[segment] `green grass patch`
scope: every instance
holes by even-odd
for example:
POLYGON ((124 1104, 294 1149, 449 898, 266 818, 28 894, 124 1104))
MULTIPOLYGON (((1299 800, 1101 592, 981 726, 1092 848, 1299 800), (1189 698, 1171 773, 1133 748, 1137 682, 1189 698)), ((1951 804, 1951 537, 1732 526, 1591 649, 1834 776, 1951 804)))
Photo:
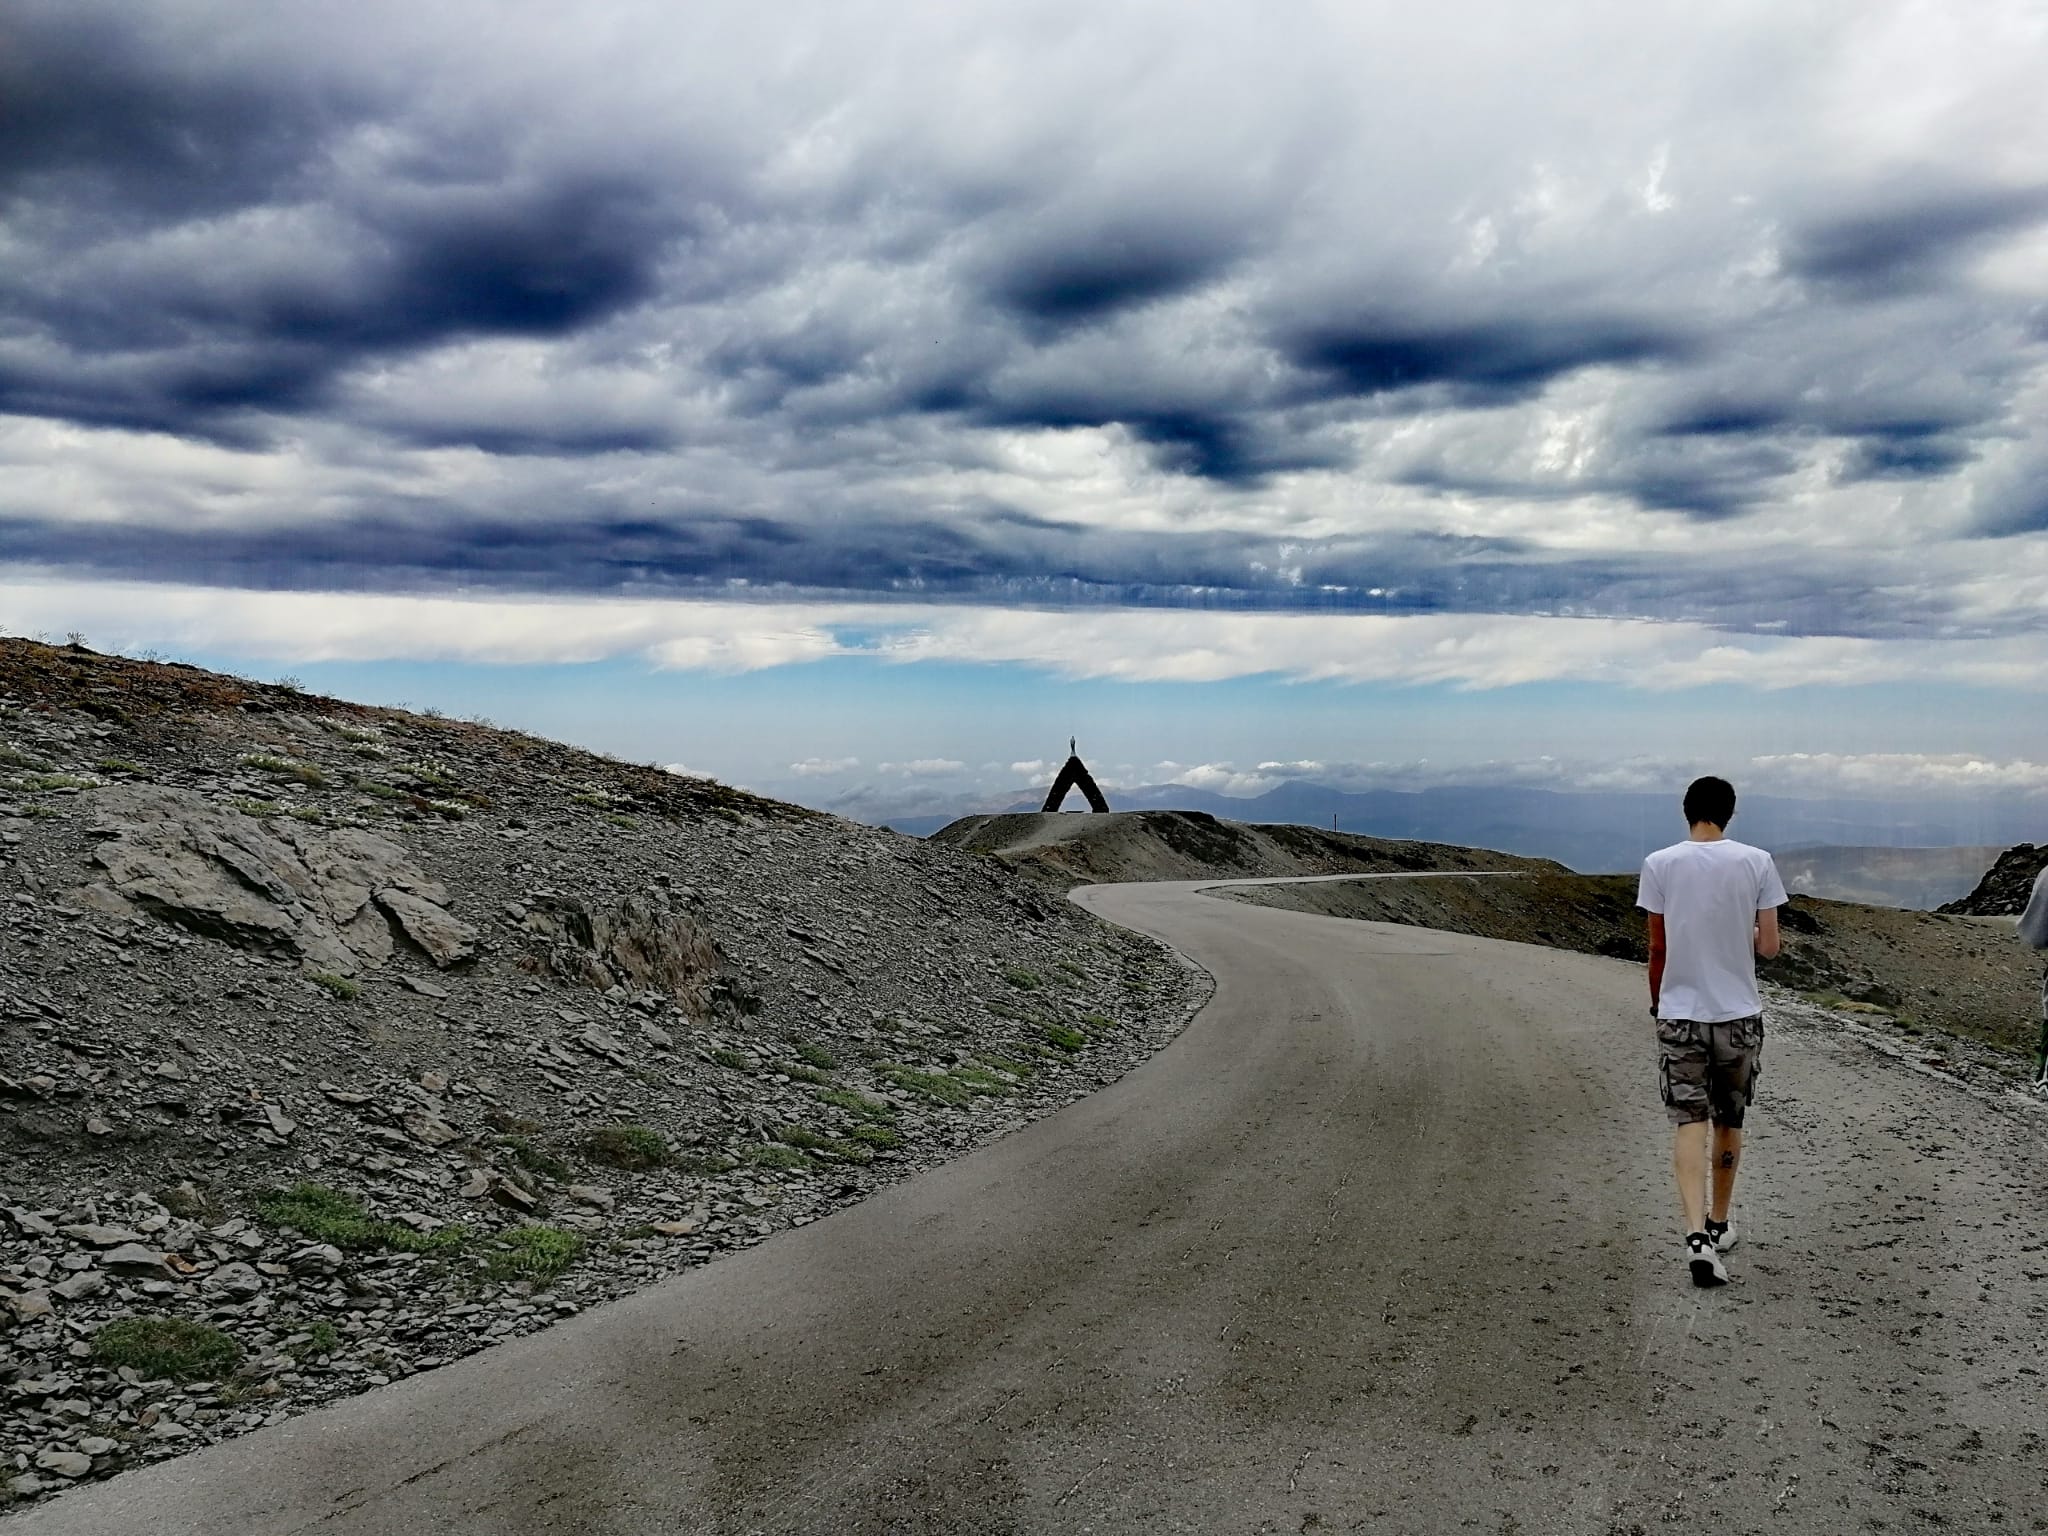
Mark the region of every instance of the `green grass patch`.
POLYGON ((408 792, 388 784, 359 778, 352 784, 355 791, 384 801, 401 801, 413 798, 408 792))
POLYGON ((833 1088, 820 1091, 817 1096, 822 1102, 836 1106, 870 1122, 888 1122, 895 1118, 897 1112, 893 1106, 853 1090, 833 1088))
POLYGON ((1058 1049, 1067 1052, 1076 1052, 1084 1048, 1087 1043, 1086 1037, 1079 1031, 1067 1026, 1056 1024, 1046 1024, 1041 1031, 1045 1040, 1058 1049))
POLYGON ((405 1225, 370 1216, 356 1199, 335 1190, 308 1181, 261 1195, 256 1202, 258 1213, 272 1225, 291 1228, 314 1240, 355 1251, 448 1252, 462 1247, 470 1238, 467 1227, 448 1225, 426 1234, 405 1225))
POLYGON ((615 812, 606 812, 602 819, 609 824, 624 829, 636 829, 639 824, 636 819, 629 815, 615 812))
POLYGON ((952 1069, 951 1076, 966 1085, 971 1093, 989 1096, 1001 1096, 1011 1092, 1011 1083, 986 1067, 974 1065, 959 1065, 952 1069))
POLYGON ((307 980, 320 987, 338 1000, 353 1001, 360 997, 361 989, 357 983, 345 977, 323 971, 307 972, 307 980))
POLYGON ((786 1170, 804 1170, 812 1166, 808 1157, 801 1151, 785 1145, 766 1143, 749 1146, 742 1151, 742 1160, 753 1166, 786 1170))
POLYGON ((501 1281, 525 1281, 544 1287, 553 1283, 584 1251, 585 1239, 579 1234, 543 1225, 528 1225, 513 1229, 492 1240, 491 1249, 486 1259, 485 1272, 490 1279, 501 1281))
POLYGON ((590 1132, 584 1139, 584 1148, 594 1159, 628 1171, 643 1171, 668 1165, 671 1155, 666 1140, 658 1132, 643 1126, 626 1124, 603 1127, 590 1132))
POLYGON ((41 773, 29 775, 21 781, 21 787, 40 792, 70 789, 92 788, 98 782, 91 778, 66 773, 41 773))
POLYGON ((809 1065, 822 1071, 829 1072, 838 1069, 839 1063, 832 1053, 822 1047, 810 1042, 800 1042, 796 1047, 796 1054, 809 1065))
POLYGON ((292 779, 309 787, 324 788, 328 782, 324 773, 316 764, 264 754, 244 756, 240 761, 242 766, 265 772, 275 777, 292 779))
POLYGON ((807 1151, 830 1150, 835 1146, 835 1138, 800 1125, 786 1124, 775 1127, 773 1134, 777 1142, 807 1151))
POLYGON ((140 765, 125 759, 111 757, 100 760, 97 765, 99 772, 107 774, 141 775, 144 771, 140 765))
POLYGON ((39 759, 20 749, 7 744, 0 744, 0 766, 4 766, 35 770, 45 769, 45 764, 39 759))
POLYGON ((1057 969, 1067 973, 1073 977, 1083 981, 1087 980, 1088 972, 1070 959, 1063 958, 1057 962, 1057 969))
POLYGON ((967 1104, 974 1095, 968 1086, 945 1073, 923 1071, 899 1065, 882 1067, 880 1075, 899 1088, 936 1102, 956 1106, 967 1104))
POLYGON ((718 1065, 737 1071, 748 1072, 754 1070, 754 1062, 752 1058, 741 1052, 727 1048, 719 1048, 711 1052, 711 1060, 718 1065))
POLYGON ((523 1137, 507 1137, 502 1144, 508 1149, 515 1164, 526 1171, 560 1182, 570 1180, 574 1171, 570 1164, 546 1149, 523 1137))
POLYGON ((1086 1028, 1100 1032, 1114 1031, 1121 1027, 1115 1019, 1098 1012, 1092 1012, 1083 1016, 1080 1022, 1086 1028))
POLYGON ((283 808, 274 802, 243 797, 231 797, 226 803, 233 809, 249 817, 261 820, 271 819, 281 814, 283 808))
POLYGON ((215 1327, 188 1319, 165 1316, 143 1316, 120 1319, 99 1329, 91 1341, 92 1358, 111 1369, 133 1368, 146 1380, 188 1381, 219 1378, 233 1372, 241 1357, 241 1347, 230 1335, 215 1327))
POLYGON ((332 1323, 323 1319, 313 1322, 305 1331, 309 1335, 305 1340, 287 1347, 287 1352, 297 1361, 304 1362, 337 1352, 341 1344, 341 1336, 332 1323))
POLYGON ((997 1055, 986 1055, 981 1058, 985 1065, 1018 1078, 1030 1077, 1037 1070, 1033 1064, 1014 1058, 997 1055))
POLYGON ((816 1086, 832 1086, 834 1079, 829 1073, 807 1065, 790 1064, 782 1067, 782 1072, 793 1080, 816 1086))
POLYGON ((610 802, 609 796, 599 793, 586 793, 573 794, 570 798, 572 803, 595 808, 604 808, 609 806, 610 802))
POLYGON ((1019 990, 1028 991, 1036 991, 1044 985, 1043 980, 1036 972, 1022 967, 1006 966, 999 972, 1003 980, 1019 990))
POLYGON ((903 1134, 892 1126, 877 1124, 862 1124, 851 1129, 848 1134, 850 1141, 881 1149, 892 1149, 903 1146, 903 1134))

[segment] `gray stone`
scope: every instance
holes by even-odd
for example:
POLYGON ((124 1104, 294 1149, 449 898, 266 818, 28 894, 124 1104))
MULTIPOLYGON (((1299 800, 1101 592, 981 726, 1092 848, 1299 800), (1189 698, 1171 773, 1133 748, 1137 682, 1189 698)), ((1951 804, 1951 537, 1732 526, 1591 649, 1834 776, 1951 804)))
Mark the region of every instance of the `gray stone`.
POLYGON ((96 1269, 82 1272, 51 1287, 49 1292, 66 1301, 79 1301, 99 1294, 107 1288, 108 1279, 105 1273, 96 1269))
POLYGON ((235 1262, 222 1265, 206 1278, 205 1287, 210 1293, 225 1295, 238 1300, 245 1300, 260 1293, 265 1285, 261 1276, 253 1267, 245 1263, 235 1262))
POLYGON ((388 890, 379 893, 377 903, 404 934, 438 966, 444 969, 473 959, 478 936, 475 929, 455 918, 443 908, 417 895, 404 891, 388 890))
POLYGON ((109 1269, 119 1274, 155 1278, 171 1278, 162 1253, 137 1243, 124 1245, 111 1250, 102 1255, 102 1263, 109 1269))
POLYGON ((38 1469, 53 1472, 63 1478, 74 1479, 88 1475, 92 1469, 92 1458, 79 1452, 45 1448, 36 1455, 35 1464, 38 1469))
POLYGON ((127 1228, 93 1224, 73 1224, 57 1229, 65 1236, 94 1247, 109 1248, 142 1241, 142 1234, 127 1228))
POLYGON ((22 1234, 33 1236, 54 1236, 57 1230, 52 1223, 31 1211, 17 1207, 6 1207, 3 1212, 22 1234))
POLYGON ((440 1117, 423 1110, 414 1110, 405 1114, 401 1121, 407 1133, 415 1139, 429 1146, 441 1147, 460 1139, 461 1132, 440 1117))

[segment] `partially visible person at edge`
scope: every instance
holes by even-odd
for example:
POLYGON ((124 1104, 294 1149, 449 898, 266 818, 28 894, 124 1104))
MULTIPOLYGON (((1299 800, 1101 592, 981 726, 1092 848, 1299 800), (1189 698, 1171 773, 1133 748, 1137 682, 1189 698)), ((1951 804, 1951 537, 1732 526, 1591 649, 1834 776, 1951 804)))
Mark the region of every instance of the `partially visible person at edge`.
POLYGON ((1661 1095, 1675 1129, 1674 1162, 1684 1220, 1685 1259, 1695 1286, 1716 1286, 1728 1282, 1723 1256, 1736 1242, 1730 1209, 1740 1162, 1744 1121, 1758 1074, 1764 1027, 1754 959, 1775 957, 1780 947, 1777 909, 1788 898, 1769 853, 1725 836, 1737 802, 1730 783, 1712 776, 1696 779, 1687 789, 1681 806, 1691 832, 1687 840, 1654 852, 1643 863, 1637 904, 1649 913, 1649 989, 1658 1042, 1661 1095))
MULTIPOLYGON (((2028 904, 2018 922, 2018 935, 2021 941, 2037 950, 2048 950, 2048 866, 2036 876, 2028 904)), ((2042 1001, 2042 1027, 2037 1064, 2037 1082, 2048 1083, 2048 974, 2044 974, 2042 1001)))

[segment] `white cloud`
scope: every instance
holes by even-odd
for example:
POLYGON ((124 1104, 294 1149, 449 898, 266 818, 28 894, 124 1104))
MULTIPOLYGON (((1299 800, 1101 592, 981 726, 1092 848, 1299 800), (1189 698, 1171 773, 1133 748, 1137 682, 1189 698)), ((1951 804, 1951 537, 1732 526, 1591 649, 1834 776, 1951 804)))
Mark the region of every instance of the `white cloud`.
POLYGON ((788 771, 793 775, 800 778, 827 777, 849 773, 859 768, 861 760, 857 755, 837 758, 811 758, 789 764, 788 771))
POLYGON ((1045 760, 1030 760, 1013 762, 1008 765, 1008 770, 1011 775, 1028 779, 1033 779, 1050 774, 1055 766, 1045 760))
POLYGON ((261 592, 67 580, 0 568, 0 626, 15 633, 82 631, 98 647, 241 655, 288 663, 401 659, 527 664, 641 656, 660 668, 738 673, 860 655, 900 665, 932 662, 1018 665, 1067 677, 1142 682, 1210 682, 1239 678, 1445 684, 1472 691, 1569 680, 1654 692, 1727 684, 1761 690, 1906 682, 2048 691, 2040 644, 2030 636, 1893 639, 1729 633, 1701 623, 1508 615, 1222 614, 1176 610, 1058 612, 938 606, 399 596, 261 592))
POLYGON ((1876 753, 1868 754, 1795 753, 1758 756, 1750 761, 1762 785, 1784 793, 1870 795, 1921 794, 1975 797, 1990 794, 2048 795, 2048 763, 2019 759, 1989 760, 1965 754, 1876 753))
POLYGON ((905 777, 922 778, 932 778, 958 775, 964 772, 966 767, 965 762, 949 759, 919 759, 900 763, 880 763, 877 770, 884 774, 897 774, 905 777))

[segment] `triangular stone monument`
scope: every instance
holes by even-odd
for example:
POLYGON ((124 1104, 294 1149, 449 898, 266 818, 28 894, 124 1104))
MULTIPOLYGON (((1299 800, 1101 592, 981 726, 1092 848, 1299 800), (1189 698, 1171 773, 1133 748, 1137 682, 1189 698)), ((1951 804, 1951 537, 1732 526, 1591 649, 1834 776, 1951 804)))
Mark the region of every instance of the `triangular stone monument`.
POLYGON ((1110 809, 1107 801, 1079 757, 1074 740, 1070 737, 1070 754, 1051 787, 1043 807, 1043 812, 1050 813, 1059 811, 1064 800, 1072 789, 1079 788, 1085 797, 1092 812, 1107 813, 1110 809))

